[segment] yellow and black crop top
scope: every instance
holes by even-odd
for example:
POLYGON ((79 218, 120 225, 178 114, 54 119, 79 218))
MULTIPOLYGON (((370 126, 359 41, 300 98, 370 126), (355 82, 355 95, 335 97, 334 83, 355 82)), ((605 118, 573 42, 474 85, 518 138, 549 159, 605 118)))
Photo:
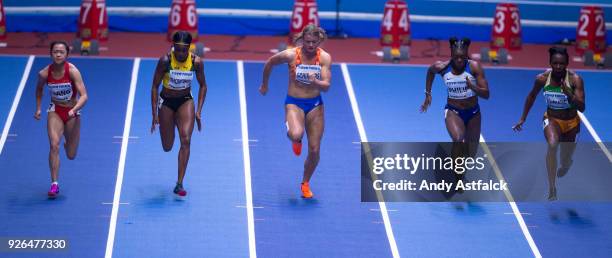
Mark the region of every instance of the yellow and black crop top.
POLYGON ((169 55, 169 61, 167 71, 163 78, 163 87, 172 90, 182 90, 190 88, 194 77, 195 72, 195 68, 194 63, 195 58, 191 53, 184 62, 178 62, 174 56, 172 52, 169 55))

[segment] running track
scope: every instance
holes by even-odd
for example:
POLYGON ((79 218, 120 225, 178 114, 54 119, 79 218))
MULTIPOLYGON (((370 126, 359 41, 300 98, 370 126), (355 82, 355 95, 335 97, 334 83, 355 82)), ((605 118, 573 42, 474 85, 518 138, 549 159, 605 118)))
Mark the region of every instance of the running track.
MULTIPOLYGON (((149 59, 72 58, 84 77, 90 99, 83 111, 81 143, 76 161, 68 161, 62 152, 60 174, 61 197, 51 202, 45 195, 48 185, 46 120, 33 120, 35 104, 34 94, 37 72, 49 62, 48 57, 1 56, 0 71, 5 81, 0 91, 6 97, 0 100, 0 118, 4 129, 0 149, 0 171, 5 173, 1 195, 0 238, 64 238, 69 240, 69 250, 44 254, 49 257, 179 257, 298 257, 483 256, 579 256, 604 257, 612 253, 612 203, 517 203, 514 211, 509 203, 360 203, 359 141, 449 141, 443 122, 444 91, 438 77, 434 86, 432 106, 426 115, 419 113, 425 74, 425 66, 336 64, 332 67, 332 89, 324 94, 326 125, 321 151, 321 161, 312 182, 315 200, 299 199, 299 185, 304 157, 294 157, 286 138, 283 117, 283 103, 286 92, 287 68, 278 66, 272 74, 269 94, 264 97, 257 93, 263 64, 258 62, 224 61, 206 61, 205 68, 209 90, 203 113, 203 131, 192 134, 191 157, 185 183, 189 196, 187 200, 175 200, 171 192, 175 182, 178 141, 169 154, 162 151, 158 133, 150 134, 150 85, 156 60, 149 59)), ((520 108, 538 70, 497 68, 486 70, 491 89, 491 100, 481 101, 483 113, 483 138, 487 141, 543 141, 540 121, 544 106, 541 98, 536 101, 523 132, 516 134, 510 128, 520 114, 520 108)), ((603 142, 612 140, 612 117, 606 111, 612 90, 606 82, 612 81, 612 72, 580 71, 585 81, 587 96, 586 116, 603 142)), ((8 257, 39 257, 41 252, 0 253, 8 257)), ((579 141, 594 141, 594 135, 583 125, 579 141)), ((46 91, 42 108, 49 103, 46 91)))

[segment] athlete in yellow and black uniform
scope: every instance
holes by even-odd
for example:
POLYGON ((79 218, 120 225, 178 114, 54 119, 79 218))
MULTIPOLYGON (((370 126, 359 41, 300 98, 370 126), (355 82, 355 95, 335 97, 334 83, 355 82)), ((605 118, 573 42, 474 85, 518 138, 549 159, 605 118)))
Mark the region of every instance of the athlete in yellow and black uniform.
POLYGON ((176 126, 178 128, 180 143, 178 170, 178 177, 174 193, 182 197, 187 194, 183 186, 183 181, 190 154, 190 143, 195 120, 198 126, 198 131, 201 131, 201 113, 207 90, 202 59, 189 52, 189 47, 193 38, 188 32, 178 31, 173 36, 173 44, 172 51, 159 59, 153 79, 151 95, 152 114, 153 118, 151 130, 153 133, 158 123, 163 149, 167 152, 171 150, 174 142, 176 126), (195 76, 200 86, 199 91, 197 109, 195 107, 191 91, 191 86, 195 76), (157 95, 160 83, 164 83, 161 94, 157 95))
POLYGON ((557 199, 557 192, 555 184, 555 176, 562 177, 567 173, 571 165, 572 161, 571 157, 575 149, 576 136, 580 130, 580 120, 577 111, 584 112, 585 108, 585 101, 584 84, 582 78, 574 72, 567 69, 569 61, 569 57, 565 48, 552 47, 549 50, 551 68, 543 73, 537 76, 533 87, 526 99, 522 115, 519 121, 513 128, 516 132, 522 130, 522 126, 535 100, 538 93, 542 90, 547 103, 547 108, 543 120, 544 134, 548 143, 547 164, 549 187, 549 194, 548 199, 552 201, 557 199), (565 142, 569 144, 561 144, 561 166, 557 171, 557 150, 559 147, 559 142, 565 142))
POLYGON ((159 101, 159 105, 167 106, 176 113, 178 111, 180 106, 186 102, 193 99, 190 89, 193 78, 195 73, 194 56, 193 54, 188 54, 187 59, 183 62, 178 62, 173 52, 167 54, 168 60, 166 70, 162 82, 164 88, 163 89, 159 101), (173 96, 172 91, 185 93, 177 97, 173 96))

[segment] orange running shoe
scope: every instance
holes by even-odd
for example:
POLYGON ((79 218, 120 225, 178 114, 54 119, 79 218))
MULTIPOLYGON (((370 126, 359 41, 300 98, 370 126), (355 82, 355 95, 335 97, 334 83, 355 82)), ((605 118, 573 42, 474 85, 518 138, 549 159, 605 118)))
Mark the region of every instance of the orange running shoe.
POLYGON ((300 156, 301 154, 302 147, 302 143, 300 142, 293 141, 292 146, 293 151, 296 156, 300 156))
POLYGON ((302 198, 312 198, 313 196, 313 194, 311 190, 310 191, 309 183, 307 182, 302 182, 301 184, 302 198))

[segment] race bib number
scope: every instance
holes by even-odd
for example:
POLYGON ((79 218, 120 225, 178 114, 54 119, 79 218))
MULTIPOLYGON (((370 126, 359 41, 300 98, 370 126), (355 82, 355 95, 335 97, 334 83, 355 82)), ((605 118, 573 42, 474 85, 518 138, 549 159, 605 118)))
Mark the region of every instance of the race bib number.
POLYGON ((564 93, 560 92, 545 92, 544 95, 546 99, 548 107, 552 109, 566 109, 570 108, 570 105, 567 97, 564 93))
MULTIPOLYGON (((454 99, 464 99, 469 98, 475 96, 475 93, 469 88, 465 79, 461 78, 456 78, 458 79, 446 79, 446 81, 445 82, 448 88, 448 94, 449 98, 454 99)), ((473 77, 469 77, 470 81, 475 84, 476 83, 473 77)))
POLYGON ((65 102, 69 101, 72 97, 73 93, 72 86, 70 83, 61 83, 57 84, 48 84, 51 96, 54 101, 65 102))
POLYGON ((321 66, 319 65, 298 65, 296 68, 296 81, 300 82, 304 84, 309 84, 311 83, 309 79, 309 74, 314 73, 317 80, 321 80, 321 66))
POLYGON ((191 83, 193 79, 193 71, 192 71, 170 70, 169 75, 169 80, 168 84, 171 89, 175 89, 179 90, 184 89, 191 87, 191 83))

